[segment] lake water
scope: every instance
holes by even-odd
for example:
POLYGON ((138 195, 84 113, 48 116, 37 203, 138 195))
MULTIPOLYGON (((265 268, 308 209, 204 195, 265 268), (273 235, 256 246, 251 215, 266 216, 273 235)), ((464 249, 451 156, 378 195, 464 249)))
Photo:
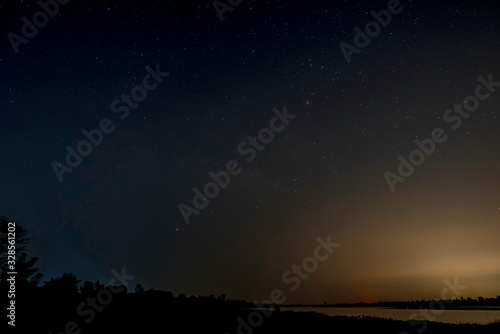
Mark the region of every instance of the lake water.
MULTIPOLYGON (((333 316, 333 315, 356 316, 369 316, 394 319, 399 320, 408 321, 413 313, 417 311, 418 316, 413 316, 412 319, 417 320, 426 320, 425 315, 418 314, 421 310, 399 309, 390 308, 370 307, 335 308, 333 307, 282 307, 281 310, 283 311, 287 310, 299 312, 315 312, 333 316)), ((445 310, 437 314, 427 311, 428 315, 427 320, 445 323, 467 323, 488 324, 496 320, 500 321, 500 310, 445 310)))

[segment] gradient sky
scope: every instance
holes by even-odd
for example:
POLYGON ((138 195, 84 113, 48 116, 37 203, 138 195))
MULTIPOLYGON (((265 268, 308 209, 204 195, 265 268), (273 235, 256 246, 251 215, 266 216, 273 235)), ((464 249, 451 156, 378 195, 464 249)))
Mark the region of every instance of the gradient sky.
POLYGON ((230 298, 265 300, 273 289, 283 289, 289 302, 345 302, 439 298, 446 279, 466 285, 463 297, 500 295, 500 159, 497 152, 500 142, 500 90, 495 92, 455 131, 443 119, 443 112, 474 92, 480 75, 500 81, 499 4, 493 1, 455 1, 429 2, 401 1, 403 10, 347 64, 339 43, 353 44, 356 26, 362 28, 373 19, 369 11, 386 9, 388 1, 244 1, 221 21, 210 1, 71 1, 15 54, 6 34, 21 34, 23 15, 30 19, 40 8, 34 0, 26 0, 0 6, 0 213, 28 229, 32 238, 30 247, 46 280, 71 271, 83 280, 108 282, 111 270, 125 267, 143 286, 192 295, 225 294, 230 298), (210 180, 208 172, 222 170, 233 158, 241 163, 242 172, 186 226, 177 206, 191 203, 194 187, 201 188, 210 180), (95 129, 102 118, 110 118, 117 128, 60 183, 50 165, 54 161, 64 162, 67 144, 74 148, 84 138, 80 129, 95 129), (413 140, 428 138, 434 128, 442 128, 449 138, 392 193, 384 177, 384 171, 397 172, 399 155, 406 157, 416 148, 413 140), (113 101, 142 82, 147 66, 155 68, 157 64, 170 75, 123 121, 110 108, 113 101), (280 280, 283 273, 313 254, 318 236, 342 244, 295 292, 280 280), (269 125, 274 109, 284 110, 297 116, 251 163, 238 153, 238 145, 269 125))

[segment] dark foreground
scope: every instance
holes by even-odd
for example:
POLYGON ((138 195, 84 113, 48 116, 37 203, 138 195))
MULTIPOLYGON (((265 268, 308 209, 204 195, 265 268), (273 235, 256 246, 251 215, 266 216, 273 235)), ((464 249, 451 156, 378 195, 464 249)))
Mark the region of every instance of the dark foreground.
POLYGON ((488 325, 427 323, 416 323, 369 317, 353 317, 341 316, 333 317, 313 312, 273 311, 272 305, 266 309, 250 309, 253 305, 243 301, 227 300, 224 295, 218 297, 186 296, 182 294, 175 297, 170 291, 146 290, 136 287, 135 292, 131 293, 124 287, 105 287, 97 283, 86 282, 78 289, 76 277, 69 274, 40 286, 19 286, 20 293, 16 296, 16 327, 7 326, 7 305, 1 300, 0 314, 2 321, 0 333, 58 334, 111 333, 212 333, 220 334, 299 333, 390 333, 401 334, 405 332, 409 334, 458 333, 500 333, 500 322, 488 325))
MULTIPOLYGON (((58 326, 60 331, 50 332, 55 334, 66 333, 70 334, 91 333, 213 333, 221 334, 310 333, 364 333, 381 333, 410 334, 424 333, 428 334, 465 333, 500 333, 500 323, 486 325, 466 324, 448 324, 432 322, 427 322, 424 330, 421 322, 418 326, 412 326, 409 322, 370 317, 329 316, 313 312, 295 312, 291 311, 273 312, 267 317, 255 317, 255 310, 214 308, 210 309, 185 309, 165 313, 160 309, 155 309, 142 304, 141 309, 127 310, 117 305, 102 313, 88 325, 79 326, 77 331, 64 331, 64 326, 58 326)), ((42 324, 31 323, 31 329, 18 331, 16 333, 50 333, 37 326, 42 324)))
POLYGON ((255 333, 288 333, 292 332, 313 333, 399 333, 404 330, 410 334, 427 333, 425 334, 444 333, 500 333, 500 323, 486 325, 464 324, 448 324, 432 322, 426 322, 427 327, 423 330, 422 322, 417 326, 412 326, 408 321, 400 321, 370 317, 357 317, 337 316, 333 317, 312 312, 302 313, 288 311, 286 312, 276 313, 268 319, 266 326, 262 326, 262 331, 255 331, 255 333))

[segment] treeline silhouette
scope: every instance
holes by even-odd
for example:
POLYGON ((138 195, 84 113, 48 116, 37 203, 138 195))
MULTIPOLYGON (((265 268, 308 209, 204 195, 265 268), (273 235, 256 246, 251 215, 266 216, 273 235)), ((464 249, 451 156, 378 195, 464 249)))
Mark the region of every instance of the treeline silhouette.
MULTIPOLYGON (((18 244, 16 259, 15 306, 15 327, 8 325, 9 317, 9 298, 5 298, 10 287, 5 256, 8 244, 7 239, 0 236, 0 295, 0 318, 2 322, 0 326, 0 333, 36 334, 133 333, 143 333, 158 332, 182 334, 190 333, 245 334, 288 333, 369 333, 373 332, 396 333, 403 331, 416 334, 416 327, 408 322, 368 317, 332 317, 312 312, 299 313, 288 311, 280 311, 272 305, 266 305, 266 309, 256 309, 255 304, 245 301, 227 299, 225 295, 215 296, 187 296, 182 293, 176 296, 171 292, 151 289, 146 291, 139 283, 134 288, 120 284, 105 286, 99 282, 81 281, 72 273, 66 273, 59 277, 42 282, 42 276, 36 267, 36 257, 30 258, 26 253, 26 246, 28 242, 27 232, 21 227, 16 225, 16 240, 18 244)), ((429 323, 425 333, 499 333, 500 323, 485 325, 429 323)), ((425 306, 425 300, 416 302, 403 302, 400 306, 410 305, 416 307, 425 306)), ((8 219, 0 216, 0 233, 5 230, 8 219)), ((357 306, 387 306, 387 303, 365 304, 359 302, 357 306)), ((491 299, 477 298, 476 303, 492 303, 491 299)))
MULTIPOLYGON (((404 331, 415 334, 419 328, 409 322, 369 317, 348 317, 344 316, 332 317, 312 312, 297 313, 289 311, 274 312, 258 327, 249 326, 251 313, 255 311, 253 304, 245 301, 226 299, 224 295, 218 296, 188 296, 181 294, 174 296, 171 292, 151 289, 146 291, 138 284, 133 292, 121 285, 112 288, 122 290, 114 295, 109 304, 104 305, 97 301, 98 311, 87 300, 98 300, 99 292, 111 288, 98 283, 85 282, 79 286, 77 277, 69 272, 59 277, 21 292, 17 299, 19 306, 15 333, 74 334, 91 333, 146 333, 153 332, 176 333, 236 333, 240 334, 267 333, 370 333, 374 332, 397 333, 404 331), (77 310, 82 303, 84 306, 79 314, 77 310), (245 319, 243 327, 238 319, 245 319)), ((500 323, 486 325, 429 323, 425 333, 499 333, 500 323)), ((0 312, 2 319, 7 318, 3 306, 0 312)), ((9 327, 1 333, 14 333, 9 327)))
MULTIPOLYGON (((219 334, 288 333, 370 333, 374 332, 397 333, 404 331, 415 334, 420 327, 411 324, 407 321, 400 321, 370 317, 350 317, 342 316, 332 317, 312 312, 275 311, 257 327, 250 326, 251 313, 256 311, 253 304, 245 301, 228 299, 223 296, 188 296, 181 294, 174 296, 171 292, 151 289, 146 291, 138 284, 132 292, 123 286, 112 286, 121 291, 115 294, 109 304, 96 303, 97 311, 88 300, 98 300, 99 292, 110 288, 99 283, 85 282, 79 285, 76 276, 68 272, 60 277, 23 291, 17 296, 18 312, 15 333, 45 334, 122 333, 146 333, 153 332, 176 333, 215 333, 219 334), (82 303, 84 306, 79 314, 77 310, 82 303), (239 319, 244 319, 243 327, 239 319)), ((500 323, 488 325, 429 323, 425 333, 499 333, 500 323)), ((3 304, 0 313, 2 319, 7 318, 3 304)), ((0 333, 14 333, 10 327, 0 333)))
MULTIPOLYGON (((250 303, 243 301, 226 299, 224 295, 218 296, 193 296, 187 297, 183 293, 175 297, 171 291, 151 290, 145 291, 138 284, 134 292, 129 291, 124 285, 112 286, 104 286, 98 281, 94 283, 87 281, 80 285, 76 275, 69 273, 65 273, 61 277, 53 279, 38 286, 25 286, 17 290, 16 299, 17 308, 16 325, 17 333, 85 333, 139 333, 155 330, 159 323, 164 324, 166 332, 183 333, 197 322, 202 322, 221 333, 230 328, 224 328, 224 324, 229 324, 237 318, 239 309, 251 307, 250 303), (117 291, 110 294, 110 290, 117 291), (66 328, 72 329, 67 332, 66 328)), ((1 305, 0 318, 6 319, 6 305, 1 305)), ((193 327, 199 330, 198 326, 193 327)))
POLYGON ((390 307, 394 308, 411 309, 428 308, 430 304, 435 301, 441 301, 446 305, 446 309, 479 309, 500 308, 500 294, 495 297, 485 298, 484 297, 470 298, 444 299, 428 300, 404 301, 398 301, 376 302, 369 303, 365 302, 352 303, 320 304, 310 304, 306 305, 302 304, 289 304, 286 306, 295 307, 301 306, 306 307, 390 307))

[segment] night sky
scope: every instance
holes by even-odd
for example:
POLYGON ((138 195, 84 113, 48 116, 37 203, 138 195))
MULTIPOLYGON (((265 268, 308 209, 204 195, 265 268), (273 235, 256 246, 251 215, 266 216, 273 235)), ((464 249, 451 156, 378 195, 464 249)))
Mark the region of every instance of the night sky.
MULTIPOLYGON (((355 34, 376 18, 369 12, 387 10, 389 1, 244 1, 219 15, 212 1, 62 1, 54 17, 38 15, 41 25, 29 38, 23 37, 23 26, 42 10, 35 0, 23 0, 0 5, 0 213, 27 228, 31 236, 30 255, 37 256, 45 281, 71 271, 81 280, 109 282, 111 270, 124 268, 144 287, 194 295, 220 295, 252 301, 266 299, 274 288, 286 291, 287 302, 345 302, 439 298, 445 279, 467 285, 462 296, 495 296, 500 293, 500 157, 500 82, 499 57, 500 3, 493 1, 400 1, 388 23, 362 47, 356 47, 355 34), (326 240, 341 244, 294 292, 281 275, 313 254, 319 237, 326 240), (426 159, 403 181, 389 185, 387 171, 400 178, 398 167, 418 147, 414 140, 427 141, 435 129, 442 129, 443 143, 433 141, 434 152, 412 156, 426 159), (216 196, 199 197, 198 210, 193 202, 194 187, 202 192, 214 172, 226 171, 228 163, 234 174, 216 196), (87 132, 101 127, 109 133, 94 132, 92 151, 71 168, 66 162, 67 147, 75 151, 87 132), (454 105, 468 103, 471 110, 478 90, 482 97, 472 113, 453 111, 454 105), (179 205, 190 212, 187 224, 179 205), (349 45, 346 58, 341 44, 349 45), (59 180, 54 169, 64 170, 59 180)), ((81 151, 88 154, 88 146, 80 144, 81 151)))

